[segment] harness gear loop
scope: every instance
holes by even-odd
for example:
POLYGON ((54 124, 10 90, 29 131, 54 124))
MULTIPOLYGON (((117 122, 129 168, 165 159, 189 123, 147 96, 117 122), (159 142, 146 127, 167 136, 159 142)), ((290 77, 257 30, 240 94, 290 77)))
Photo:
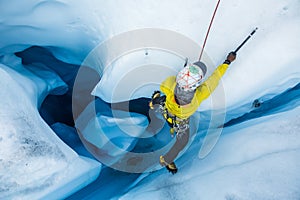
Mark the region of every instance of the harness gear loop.
POLYGON ((168 112, 167 108, 164 107, 163 111, 162 113, 167 122, 171 128, 170 131, 171 135, 173 135, 175 131, 177 136, 178 136, 182 133, 186 131, 189 127, 189 120, 187 119, 183 119, 179 118, 172 114, 168 112))

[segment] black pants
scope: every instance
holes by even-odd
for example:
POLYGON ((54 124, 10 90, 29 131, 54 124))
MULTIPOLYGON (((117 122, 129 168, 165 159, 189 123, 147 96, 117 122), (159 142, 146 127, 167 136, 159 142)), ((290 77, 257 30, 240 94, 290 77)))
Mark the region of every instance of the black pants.
MULTIPOLYGON (((178 155, 185 147, 188 144, 190 135, 190 130, 191 129, 187 128, 183 131, 179 131, 176 135, 176 141, 169 151, 164 155, 163 156, 166 162, 170 164, 171 163, 175 160, 178 155)), ((147 130, 153 132, 151 133, 156 133, 160 130, 161 130, 164 124, 164 119, 158 117, 157 114, 161 114, 157 111, 158 107, 158 106, 151 110, 150 108, 149 113, 149 114, 151 121, 148 127, 147 126, 147 130)), ((187 118, 186 123, 189 123, 189 119, 188 120, 187 118)))
POLYGON ((189 141, 189 128, 187 128, 184 132, 178 133, 177 133, 176 137, 176 141, 175 143, 167 153, 163 156, 166 162, 170 164, 171 163, 175 160, 178 155, 185 147, 188 143, 189 141))

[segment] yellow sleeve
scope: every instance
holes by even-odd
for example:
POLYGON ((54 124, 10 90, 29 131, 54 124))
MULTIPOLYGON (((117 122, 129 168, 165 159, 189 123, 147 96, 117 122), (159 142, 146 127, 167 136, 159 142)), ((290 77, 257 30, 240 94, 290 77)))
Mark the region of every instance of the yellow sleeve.
POLYGON ((225 73, 228 68, 229 65, 227 64, 222 64, 217 67, 217 68, 209 78, 202 84, 197 88, 196 93, 196 98, 199 105, 204 100, 209 97, 211 93, 215 90, 218 85, 220 80, 225 73))
POLYGON ((168 94, 173 93, 174 87, 176 81, 176 77, 175 76, 171 76, 169 77, 164 81, 162 82, 160 86, 160 90, 166 95, 170 95, 168 94))

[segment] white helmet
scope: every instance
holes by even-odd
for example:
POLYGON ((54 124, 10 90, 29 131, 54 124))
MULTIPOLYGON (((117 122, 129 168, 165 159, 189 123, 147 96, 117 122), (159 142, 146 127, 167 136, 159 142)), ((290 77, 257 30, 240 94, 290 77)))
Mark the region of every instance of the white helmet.
POLYGON ((185 91, 192 91, 194 90, 201 84, 202 80, 206 73, 207 69, 204 63, 198 61, 189 66, 185 67, 177 74, 176 81, 179 87, 180 88, 185 91))

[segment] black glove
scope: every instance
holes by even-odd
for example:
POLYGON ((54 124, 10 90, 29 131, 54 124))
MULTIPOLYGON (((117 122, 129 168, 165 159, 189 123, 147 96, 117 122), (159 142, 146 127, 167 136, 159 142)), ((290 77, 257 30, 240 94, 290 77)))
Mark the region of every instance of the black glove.
POLYGON ((236 58, 236 52, 230 52, 227 57, 225 61, 223 62, 226 64, 231 64, 231 62, 233 62, 236 58))

